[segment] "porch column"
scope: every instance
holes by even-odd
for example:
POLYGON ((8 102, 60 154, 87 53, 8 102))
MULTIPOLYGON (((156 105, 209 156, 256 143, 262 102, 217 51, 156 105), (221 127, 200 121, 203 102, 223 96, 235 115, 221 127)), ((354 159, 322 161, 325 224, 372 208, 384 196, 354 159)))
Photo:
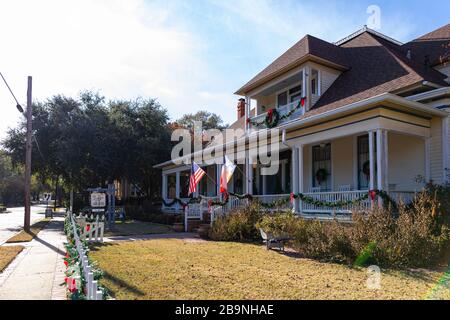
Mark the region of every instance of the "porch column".
MULTIPOLYGON (((298 152, 298 148, 294 146, 292 149, 292 162, 291 160, 292 166, 292 182, 291 184, 293 193, 296 194, 299 192, 299 180, 298 182, 299 174, 299 168, 298 157, 299 153, 298 152)), ((299 211, 299 203, 298 199, 295 199, 293 205, 293 209, 294 213, 299 211)))
POLYGON ((449 116, 442 118, 442 154, 443 176, 443 184, 447 183, 449 179, 449 160, 450 162, 449 155, 449 122, 450 116, 449 116))
MULTIPOLYGON (((303 173, 303 145, 300 145, 298 148, 298 173, 296 177, 298 180, 298 193, 303 193, 304 191, 304 187, 303 189, 304 184, 303 173)), ((298 208, 299 212, 302 212, 302 203, 299 199, 298 201, 298 208)))
MULTIPOLYGON (((180 198, 180 171, 177 171, 176 174, 176 183, 175 196, 176 198, 180 198)), ((180 207, 179 203, 176 203, 177 209, 180 209, 180 207)))
POLYGON ((369 136, 369 167, 370 172, 369 179, 369 190, 374 190, 375 188, 374 170, 375 170, 375 158, 374 142, 373 133, 374 132, 370 131, 368 132, 369 136))
POLYGON ((377 188, 380 190, 387 190, 386 179, 387 156, 386 138, 386 134, 385 130, 377 129, 376 133, 377 153, 377 188))
POLYGON ((166 173, 162 173, 162 197, 165 201, 167 198, 167 191, 168 177, 166 173))
POLYGON ((222 165, 220 164, 216 164, 216 195, 219 196, 220 196, 220 183, 221 169, 222 165))
POLYGON ((247 168, 248 174, 246 171, 247 179, 247 187, 246 191, 247 193, 252 195, 253 193, 253 159, 249 157, 248 159, 248 163, 247 168))
POLYGON ((251 98, 248 96, 246 96, 245 99, 245 122, 244 120, 245 126, 245 132, 249 131, 250 127, 250 125, 251 124, 247 123, 247 119, 251 116, 250 115, 251 108, 250 110, 251 104, 251 98))
POLYGON ((430 143, 431 139, 430 138, 426 138, 425 137, 424 142, 425 164, 425 181, 426 183, 430 182, 431 178, 431 174, 430 157, 430 143))
POLYGON ((175 197, 178 198, 180 197, 180 171, 177 171, 176 174, 176 186, 175 197))
POLYGON ((267 177, 266 175, 262 175, 262 194, 265 195, 267 194, 267 177))

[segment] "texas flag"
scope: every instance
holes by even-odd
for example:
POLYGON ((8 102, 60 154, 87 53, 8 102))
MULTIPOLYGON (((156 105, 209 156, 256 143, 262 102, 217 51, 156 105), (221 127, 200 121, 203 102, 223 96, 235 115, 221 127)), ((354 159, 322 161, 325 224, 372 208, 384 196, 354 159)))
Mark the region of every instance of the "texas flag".
POLYGON ((227 192, 227 185, 232 176, 234 171, 236 167, 229 159, 226 155, 223 160, 225 160, 223 165, 222 168, 220 180, 220 192, 222 193, 227 192))

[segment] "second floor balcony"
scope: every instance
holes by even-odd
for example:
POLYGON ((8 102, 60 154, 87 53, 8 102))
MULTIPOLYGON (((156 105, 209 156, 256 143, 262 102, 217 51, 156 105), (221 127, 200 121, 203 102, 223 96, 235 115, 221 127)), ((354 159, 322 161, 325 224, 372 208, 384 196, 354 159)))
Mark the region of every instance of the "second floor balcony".
POLYGON ((305 113, 306 107, 306 103, 303 103, 302 107, 301 99, 297 99, 290 103, 276 107, 275 106, 267 108, 268 111, 260 114, 251 118, 250 119, 250 128, 254 129, 258 129, 267 128, 266 122, 266 118, 268 117, 269 110, 273 108, 277 112, 279 116, 278 125, 290 120, 301 116, 305 113))

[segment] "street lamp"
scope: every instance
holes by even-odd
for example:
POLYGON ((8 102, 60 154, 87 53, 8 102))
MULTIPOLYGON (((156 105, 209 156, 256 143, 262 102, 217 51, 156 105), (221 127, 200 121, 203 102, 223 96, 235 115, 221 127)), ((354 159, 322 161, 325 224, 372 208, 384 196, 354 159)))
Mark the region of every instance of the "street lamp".
POLYGON ((26 144, 26 152, 25 175, 25 186, 24 205, 25 209, 24 222, 24 231, 30 231, 31 203, 31 164, 32 142, 32 77, 28 75, 27 92, 27 109, 25 113, 22 107, 18 101, 15 96, 1 72, 0 71, 0 75, 14 99, 16 103, 16 107, 18 111, 26 116, 27 121, 26 144))

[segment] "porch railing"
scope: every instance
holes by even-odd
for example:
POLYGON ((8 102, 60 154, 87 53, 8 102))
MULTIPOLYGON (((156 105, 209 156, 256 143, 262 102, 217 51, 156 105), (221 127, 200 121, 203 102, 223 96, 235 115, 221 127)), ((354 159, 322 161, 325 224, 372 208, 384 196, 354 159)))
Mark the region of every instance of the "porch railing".
MULTIPOLYGON (((285 199, 289 197, 291 195, 287 194, 276 194, 272 195, 254 195, 253 198, 262 203, 272 203, 275 201, 285 199)), ((283 204, 272 209, 273 210, 287 210, 292 209, 292 204, 289 202, 283 204)))
MULTIPOLYGON (((284 116, 285 115, 296 108, 300 102, 297 100, 286 105, 280 106, 276 108, 280 116, 284 116)), ((251 118, 251 121, 255 121, 259 123, 264 121, 265 118, 267 114, 267 112, 261 114, 251 118)), ((304 113, 305 108, 299 108, 298 110, 293 113, 292 117, 297 116, 303 115, 304 113)), ((283 121, 280 121, 280 123, 287 121, 287 120, 283 121)), ((265 127, 264 124, 263 127, 265 127)))
MULTIPOLYGON (((336 208, 319 206, 312 204, 300 201, 300 212, 305 213, 324 213, 347 214, 357 209, 368 210, 371 206, 371 200, 367 199, 362 201, 355 205, 351 204, 343 206, 336 208)), ((354 191, 341 191, 325 192, 309 193, 305 193, 306 196, 310 197, 315 200, 327 202, 350 201, 355 200, 363 196, 369 192, 365 190, 356 190, 354 191)))

